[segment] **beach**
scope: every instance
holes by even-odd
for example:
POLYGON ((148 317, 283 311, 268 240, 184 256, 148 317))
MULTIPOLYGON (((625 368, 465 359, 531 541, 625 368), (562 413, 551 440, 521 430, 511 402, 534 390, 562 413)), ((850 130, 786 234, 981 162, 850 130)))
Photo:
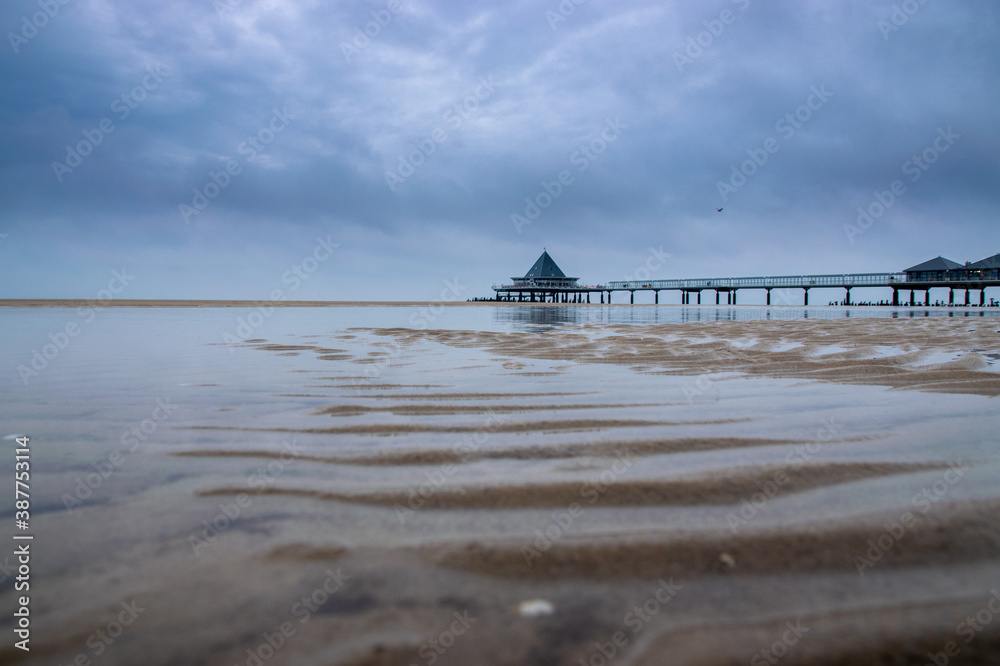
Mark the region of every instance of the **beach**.
MULTIPOLYGON (((260 303, 118 302, 85 319, 85 302, 34 302, 4 309, 2 361, 13 389, 1 408, 4 437, 30 436, 32 449, 31 652, 0 646, 3 664, 409 665, 414 664, 636 665, 1000 663, 1000 316, 987 309, 887 309, 473 304, 292 304, 252 318, 260 303), (60 348, 54 340, 72 323, 81 331, 60 348)), ((3 608, 15 606, 14 576, 0 582, 3 608)), ((0 624, 11 635, 11 613, 0 624)))

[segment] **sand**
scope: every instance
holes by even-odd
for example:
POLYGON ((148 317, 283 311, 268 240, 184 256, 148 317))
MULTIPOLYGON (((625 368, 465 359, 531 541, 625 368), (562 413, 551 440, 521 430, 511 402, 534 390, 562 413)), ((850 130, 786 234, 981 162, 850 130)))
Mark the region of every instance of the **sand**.
POLYGON ((39 648, 28 655, 0 646, 2 663, 68 663, 80 653, 101 664, 307 665, 514 664, 534 665, 923 664, 949 649, 948 664, 1000 664, 1000 458, 996 320, 942 319, 718 322, 677 325, 585 326, 540 334, 394 328, 298 332, 294 339, 253 339, 233 358, 220 346, 221 362, 266 363, 269 378, 241 392, 221 384, 200 384, 203 398, 169 423, 169 443, 144 451, 130 495, 94 502, 71 514, 50 506, 47 543, 67 545, 45 556, 45 584, 38 593, 39 648), (90 635, 116 618, 130 597, 149 609, 99 658, 86 646, 90 635), (357 373, 372 358, 387 359, 372 378, 357 373), (138 470, 156 467, 159 482, 146 481, 138 470), (294 631, 277 641, 284 623, 294 631))
POLYGON ((613 333, 596 339, 584 334, 550 335, 439 330, 384 329, 375 334, 393 336, 403 345, 426 339, 459 347, 478 346, 504 356, 625 365, 640 371, 683 375, 734 372, 772 377, 791 377, 932 391, 1000 395, 1000 373, 982 373, 991 366, 984 354, 992 354, 995 362, 1000 346, 1000 321, 928 318, 919 320, 875 319, 797 321, 730 321, 648 326, 608 326, 613 333), (944 352, 955 353, 956 359, 940 363, 920 364, 930 355, 944 352))

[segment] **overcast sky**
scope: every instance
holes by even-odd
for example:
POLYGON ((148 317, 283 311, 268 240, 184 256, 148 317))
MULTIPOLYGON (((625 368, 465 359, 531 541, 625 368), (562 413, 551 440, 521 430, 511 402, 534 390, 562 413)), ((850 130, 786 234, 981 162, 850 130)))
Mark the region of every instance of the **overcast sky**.
POLYGON ((590 284, 625 278, 650 265, 653 278, 896 271, 938 255, 965 262, 1000 252, 999 8, 995 0, 877 2, 810 0, 715 0, 702 2, 401 0, 381 1, 179 0, 167 3, 114 0, 4 0, 0 20, 0 297, 95 297, 122 268, 128 277, 121 298, 269 298, 276 290, 289 299, 433 299, 490 295, 490 284, 525 273, 545 247, 566 272, 590 284))

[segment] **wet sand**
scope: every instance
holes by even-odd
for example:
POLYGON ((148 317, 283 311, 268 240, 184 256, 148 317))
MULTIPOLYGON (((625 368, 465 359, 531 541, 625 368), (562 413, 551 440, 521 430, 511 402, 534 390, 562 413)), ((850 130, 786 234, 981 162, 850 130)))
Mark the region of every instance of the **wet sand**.
MULTIPOLYGON (((999 322, 942 318, 913 320, 768 321, 583 327, 544 333, 389 328, 305 331, 278 339, 254 338, 233 355, 218 346, 220 363, 259 364, 266 370, 248 390, 207 383, 188 389, 194 397, 135 460, 133 486, 68 513, 54 493, 38 541, 67 546, 43 554, 45 581, 38 593, 39 643, 29 656, 2 646, 2 663, 68 663, 81 653, 102 664, 312 665, 521 664, 923 664, 949 648, 948 664, 1000 664, 1000 423, 999 322), (135 598, 147 610, 99 657, 87 645, 96 630, 116 621, 123 601, 135 598), (142 478, 154 466, 159 482, 142 478)), ((63 493, 81 471, 72 469, 49 481, 63 493)))
POLYGON ((383 330, 375 334, 394 336, 403 345, 424 339, 459 347, 474 346, 507 356, 625 365, 639 371, 682 375, 733 372, 774 377, 790 377, 943 392, 1000 395, 1000 374, 979 372, 990 368, 996 359, 1000 335, 997 321, 932 318, 916 320, 857 319, 853 320, 715 322, 674 325, 644 326, 638 334, 632 326, 609 326, 611 334, 595 339, 585 334, 551 336, 467 331, 415 331, 407 329, 383 330), (956 357, 942 362, 928 362, 934 353, 951 353, 956 357))

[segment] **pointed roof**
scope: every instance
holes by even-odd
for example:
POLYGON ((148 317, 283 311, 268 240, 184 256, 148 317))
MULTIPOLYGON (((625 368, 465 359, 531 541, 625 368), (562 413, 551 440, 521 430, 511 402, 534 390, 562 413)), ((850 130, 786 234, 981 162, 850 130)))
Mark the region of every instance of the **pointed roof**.
POLYGON ((935 258, 924 262, 915 266, 905 269, 905 272, 923 272, 944 271, 963 267, 961 264, 939 256, 935 258))
POLYGON ((997 254, 971 264, 966 268, 977 270, 985 269, 1000 268, 1000 254, 997 254))
POLYGON ((566 276, 546 251, 543 251, 539 258, 523 277, 527 278, 565 278, 566 276))

